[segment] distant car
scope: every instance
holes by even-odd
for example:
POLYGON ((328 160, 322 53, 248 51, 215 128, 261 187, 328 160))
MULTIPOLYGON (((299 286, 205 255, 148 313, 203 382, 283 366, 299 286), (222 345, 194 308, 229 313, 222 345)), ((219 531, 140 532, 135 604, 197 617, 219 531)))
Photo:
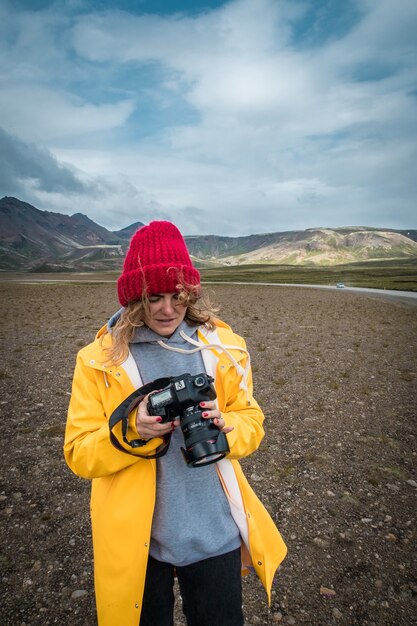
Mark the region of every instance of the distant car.
POLYGON ((343 282, 338 282, 336 285, 337 288, 344 288, 345 286, 343 282))

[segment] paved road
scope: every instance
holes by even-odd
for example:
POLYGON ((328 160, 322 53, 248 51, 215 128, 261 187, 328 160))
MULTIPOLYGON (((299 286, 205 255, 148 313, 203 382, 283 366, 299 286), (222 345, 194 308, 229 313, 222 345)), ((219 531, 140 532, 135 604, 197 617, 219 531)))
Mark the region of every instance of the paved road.
POLYGON ((417 292, 379 289, 368 288, 350 287, 338 288, 332 285, 317 285, 301 284, 279 283, 266 283, 260 282, 250 283, 238 282, 216 281, 208 284, 250 284, 276 286, 309 288, 320 289, 335 290, 341 292, 352 292, 371 296, 382 297, 387 299, 405 302, 409 304, 417 305, 417 292))

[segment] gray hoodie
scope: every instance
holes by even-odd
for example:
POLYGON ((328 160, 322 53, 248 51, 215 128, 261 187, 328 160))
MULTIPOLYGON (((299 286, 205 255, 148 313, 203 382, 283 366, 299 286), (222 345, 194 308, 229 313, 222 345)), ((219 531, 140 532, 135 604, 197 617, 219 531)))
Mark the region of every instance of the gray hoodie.
MULTIPOLYGON (((150 553, 154 558, 180 566, 187 565, 211 557, 226 553, 239 547, 241 542, 238 529, 232 517, 228 501, 220 482, 214 464, 196 468, 186 465, 180 449, 184 444, 182 432, 179 426, 173 434, 168 452, 165 456, 157 460, 157 479, 156 502, 153 520, 150 553)), ((188 354, 173 352, 163 348, 157 342, 163 340, 167 345, 189 351, 194 347, 180 336, 182 330, 187 336, 196 338, 197 328, 183 321, 170 338, 163 338, 146 326, 136 329, 130 348, 144 384, 152 381, 160 377, 181 375, 185 373, 196 374, 206 371, 200 352, 188 354)))

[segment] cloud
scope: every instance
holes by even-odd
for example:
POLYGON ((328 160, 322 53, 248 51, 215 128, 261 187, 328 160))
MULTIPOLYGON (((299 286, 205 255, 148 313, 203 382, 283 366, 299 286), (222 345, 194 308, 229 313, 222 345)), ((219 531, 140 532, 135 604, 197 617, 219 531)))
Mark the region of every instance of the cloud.
MULTIPOLYGON (((196 13, 157 14, 94 9, 94 3, 53 4, 50 9, 33 13, 10 11, 9 30, 4 32, 3 58, 10 68, 8 80, 1 80, 0 115, 5 129, 23 141, 45 146, 58 163, 71 163, 78 179, 90 187, 69 199, 56 189, 37 186, 38 201, 68 212, 74 203, 96 220, 118 227, 156 217, 172 219, 189 233, 208 232, 236 234, 327 225, 361 224, 411 227, 415 220, 416 183, 412 165, 416 160, 416 50, 417 4, 412 0, 402 0, 394 5, 391 0, 351 0, 344 4, 265 0, 236 0, 196 13)), ((143 10, 152 10, 152 3, 144 3, 143 10)))
POLYGON ((73 33, 73 43, 79 54, 99 62, 115 60, 123 63, 133 61, 145 62, 158 60, 184 72, 189 72, 190 77, 221 60, 226 55, 258 56, 284 47, 291 37, 290 22, 302 13, 301 7, 293 2, 267 0, 242 0, 226 3, 219 8, 190 17, 181 13, 163 16, 146 13, 139 15, 117 10, 81 15, 77 20, 73 33))
POLYGON ((84 101, 79 97, 72 94, 33 85, 24 84, 16 86, 7 86, 3 88, 2 95, 0 99, 0 118, 9 131, 25 138, 42 142, 49 141, 55 142, 62 139, 81 137, 103 131, 108 131, 123 125, 133 111, 134 103, 130 100, 121 101, 114 104, 96 104, 84 101))
POLYGON ((170 80, 165 83, 174 89, 181 83, 191 104, 199 109, 236 110, 271 107, 287 93, 297 88, 298 78, 293 72, 293 63, 289 54, 284 53, 280 63, 276 55, 290 38, 290 19, 299 13, 294 4, 284 2, 278 3, 267 0, 259 0, 255 3, 249 0, 228 3, 219 9, 193 17, 145 15, 135 16, 119 11, 114 11, 80 17, 73 31, 73 44, 79 55, 96 62, 137 63, 143 65, 157 62, 171 71, 170 80))
MULTIPOLYGON (((409 86, 415 74, 413 55, 404 56, 404 33, 408 44, 416 5, 410 0, 403 0, 409 12, 399 11, 386 0, 376 3, 362 1, 363 19, 343 37, 312 49, 298 48, 291 40, 291 33, 301 12, 300 5, 262 0, 256 3, 244 0, 229 3, 217 10, 194 17, 142 15, 134 16, 121 12, 111 12, 80 17, 74 29, 74 45, 78 53, 95 62, 138 63, 137 67, 157 62, 172 74, 165 84, 175 89, 180 83, 185 98, 200 115, 201 124, 190 128, 189 137, 193 131, 198 145, 198 136, 206 123, 216 131, 218 121, 222 133, 224 124, 236 121, 245 133, 245 124, 252 129, 272 128, 276 135, 294 138, 323 133, 332 133, 368 122, 384 122, 391 114, 389 99, 396 87, 390 84, 394 76, 409 86), (355 74, 366 65, 369 72, 380 70, 381 59, 390 60, 391 74, 381 81, 357 80, 355 74), (389 43, 389 56, 385 51, 389 43), (390 24, 395 26, 393 35, 390 24)), ((398 97, 396 104, 407 106, 405 92, 402 103, 398 97)))
POLYGON ((47 150, 20 140, 0 128, 0 186, 2 194, 21 193, 27 193, 29 189, 68 194, 74 194, 87 193, 91 191, 91 187, 80 179, 72 166, 62 164, 47 150))
POLYGON ((91 67, 74 57, 70 42, 70 37, 73 21, 71 4, 61 11, 57 3, 45 10, 31 11, 15 11, 12 5, 6 3, 0 6, 0 117, 3 128, 24 140, 44 142, 56 142, 83 137, 88 134, 107 132, 124 125, 135 108, 135 97, 114 91, 104 95, 98 85, 101 79, 100 69, 95 68, 93 77, 91 67))

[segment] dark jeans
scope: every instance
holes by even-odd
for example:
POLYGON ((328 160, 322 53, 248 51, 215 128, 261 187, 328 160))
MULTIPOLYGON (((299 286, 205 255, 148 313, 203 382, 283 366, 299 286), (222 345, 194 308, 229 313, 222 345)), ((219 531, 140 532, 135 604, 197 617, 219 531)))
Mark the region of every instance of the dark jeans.
MULTIPOLYGON (((239 548, 231 552, 186 566, 175 568, 183 604, 183 611, 186 617, 188 626, 242 626, 244 622, 242 608, 241 565, 241 554, 239 548)), ((173 626, 173 618, 174 596, 173 590, 174 580, 174 566, 161 562, 149 557, 141 617, 139 626, 173 626)))

